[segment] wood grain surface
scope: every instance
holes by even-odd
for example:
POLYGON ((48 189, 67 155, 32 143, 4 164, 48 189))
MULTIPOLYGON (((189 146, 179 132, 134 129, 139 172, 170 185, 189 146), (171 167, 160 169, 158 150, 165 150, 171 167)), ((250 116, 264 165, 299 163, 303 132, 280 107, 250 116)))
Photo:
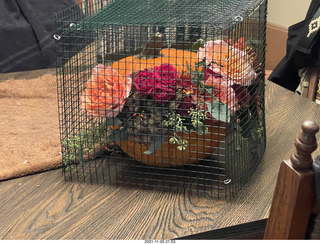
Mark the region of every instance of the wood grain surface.
POLYGON ((319 123, 320 115, 320 106, 314 103, 272 83, 267 82, 266 91, 266 105, 267 145, 263 160, 252 177, 233 200, 219 200, 193 195, 186 188, 170 192, 152 191, 114 186, 73 182, 65 182, 60 170, 55 170, 21 178, 0 182, 0 239, 172 239, 250 222, 258 221, 267 218, 272 198, 278 171, 282 160, 290 157, 294 149, 293 142, 304 120, 314 120, 319 123))

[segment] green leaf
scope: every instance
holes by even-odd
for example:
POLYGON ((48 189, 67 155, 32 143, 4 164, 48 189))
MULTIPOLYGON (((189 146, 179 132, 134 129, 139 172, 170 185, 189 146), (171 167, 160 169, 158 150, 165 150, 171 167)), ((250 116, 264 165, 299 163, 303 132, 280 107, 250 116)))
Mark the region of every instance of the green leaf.
POLYGON ((211 89, 215 90, 216 88, 216 86, 205 85, 203 86, 207 89, 211 89))
POLYGON ((167 136, 162 134, 161 135, 157 135, 155 134, 151 136, 151 142, 149 147, 147 151, 144 152, 144 154, 149 155, 153 154, 154 152, 160 148, 161 148, 161 147, 167 136))
POLYGON ((214 96, 213 92, 215 89, 215 87, 213 86, 204 86, 206 90, 211 97, 211 98, 215 99, 215 94, 214 96))
POLYGON ((201 61, 197 63, 198 62, 195 62, 195 66, 198 67, 207 67, 206 61, 204 60, 201 61))
POLYGON ((227 105, 223 103, 219 100, 213 100, 215 101, 210 101, 206 102, 207 107, 208 105, 208 110, 211 115, 216 119, 223 122, 229 123, 230 121, 230 111, 227 105))
POLYGON ((198 40, 194 42, 191 49, 193 52, 197 52, 201 46, 202 49, 203 47, 204 49, 204 45, 205 43, 203 39, 198 39, 198 40))
POLYGON ((218 66, 222 68, 225 67, 223 65, 217 62, 213 61, 211 61, 212 64, 216 64, 218 66))
POLYGON ((106 125, 109 126, 121 125, 122 124, 121 120, 120 120, 116 117, 109 117, 107 118, 106 119, 106 125))
POLYGON ((190 67, 188 61, 186 61, 186 66, 188 71, 190 71, 190 67))

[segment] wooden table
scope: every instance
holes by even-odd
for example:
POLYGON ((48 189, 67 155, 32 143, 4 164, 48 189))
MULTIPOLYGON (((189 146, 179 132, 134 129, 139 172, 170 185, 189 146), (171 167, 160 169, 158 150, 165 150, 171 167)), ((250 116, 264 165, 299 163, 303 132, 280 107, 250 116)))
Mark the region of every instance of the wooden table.
POLYGON ((293 143, 303 121, 309 119, 319 122, 320 118, 320 106, 268 81, 266 91, 266 108, 267 146, 263 160, 250 180, 235 198, 231 200, 217 200, 191 195, 186 191, 182 189, 176 192, 168 192, 152 191, 130 188, 72 182, 65 182, 61 170, 55 170, 11 180, 0 182, 0 239, 171 239, 194 235, 199 238, 205 234, 205 238, 215 238, 224 228, 233 226, 233 231, 238 227, 248 225, 255 226, 267 218, 271 202, 279 165, 283 159, 288 158, 294 149, 293 143))

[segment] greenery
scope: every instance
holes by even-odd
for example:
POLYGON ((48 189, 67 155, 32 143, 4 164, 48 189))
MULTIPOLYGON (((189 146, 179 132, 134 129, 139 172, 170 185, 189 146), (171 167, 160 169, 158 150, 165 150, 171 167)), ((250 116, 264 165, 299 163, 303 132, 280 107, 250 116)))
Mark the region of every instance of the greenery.
POLYGON ((79 130, 75 131, 67 138, 62 141, 63 150, 62 155, 63 153, 63 165, 66 166, 66 171, 72 168, 74 164, 78 162, 82 163, 84 160, 84 155, 91 153, 94 149, 96 143, 100 143, 102 145, 106 145, 110 143, 110 139, 107 136, 107 132, 106 125, 111 122, 109 120, 108 123, 102 123, 96 124, 98 123, 92 124, 90 128, 82 128, 79 130))

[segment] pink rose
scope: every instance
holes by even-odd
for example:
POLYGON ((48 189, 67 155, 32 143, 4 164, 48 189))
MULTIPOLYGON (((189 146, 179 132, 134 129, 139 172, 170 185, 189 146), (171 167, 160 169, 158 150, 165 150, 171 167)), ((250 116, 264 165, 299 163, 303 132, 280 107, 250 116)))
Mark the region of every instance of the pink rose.
POLYGON ((214 88, 212 92, 212 94, 222 102, 226 104, 230 110, 232 115, 238 110, 240 109, 240 104, 239 106, 238 100, 234 91, 230 84, 227 80, 226 77, 221 76, 217 74, 212 74, 205 82, 204 84, 209 86, 213 86, 214 88))
POLYGON ((203 49, 200 47, 197 53, 199 61, 201 61, 205 58, 206 63, 208 64, 213 61, 217 62, 217 60, 214 60, 214 41, 207 41, 203 49))
POLYGON ((160 78, 162 86, 175 86, 178 75, 176 68, 174 66, 165 63, 159 66, 155 66, 154 68, 155 76, 160 78))
POLYGON ((150 90, 150 94, 157 103, 165 103, 174 99, 175 97, 175 91, 173 88, 166 86, 156 86, 150 90))
POLYGON ((219 86, 220 83, 224 83, 232 85, 232 81, 227 79, 227 76, 224 75, 219 72, 220 70, 215 69, 213 70, 209 68, 206 68, 205 71, 205 85, 211 86, 215 86, 215 87, 219 86))
MULTIPOLYGON (((228 81, 227 76, 227 75, 223 73, 220 69, 219 67, 218 69, 216 65, 212 65, 212 67, 208 68, 206 68, 204 72, 205 76, 205 80, 208 80, 210 77, 210 79, 215 78, 223 79, 226 83, 228 81)), ((233 81, 229 80, 230 83, 233 83, 231 82, 233 81)))
POLYGON ((205 44, 204 48, 199 48, 198 53, 198 59, 201 60, 205 59, 207 64, 213 62, 210 67, 214 70, 215 73, 219 73, 223 76, 229 75, 228 76, 233 83, 242 84, 240 85, 249 86, 256 77, 256 74, 253 69, 250 65, 250 61, 248 55, 244 52, 232 46, 221 40, 217 40, 215 41, 210 41, 205 44), (217 69, 220 69, 220 72, 217 72, 217 69))
POLYGON ((155 84, 156 77, 153 71, 144 70, 140 72, 139 72, 135 78, 135 86, 140 95, 147 95, 149 94, 151 89, 154 88, 155 84))

